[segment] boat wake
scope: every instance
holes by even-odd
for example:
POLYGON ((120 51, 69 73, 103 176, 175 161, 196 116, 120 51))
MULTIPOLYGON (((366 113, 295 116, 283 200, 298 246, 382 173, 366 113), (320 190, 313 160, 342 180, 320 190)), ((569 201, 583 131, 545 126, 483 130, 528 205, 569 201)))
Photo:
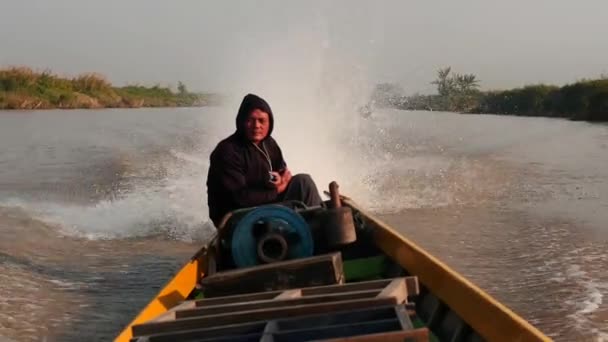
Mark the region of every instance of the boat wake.
POLYGON ((40 201, 13 197, 0 201, 0 207, 21 209, 29 214, 32 219, 43 221, 56 228, 59 234, 92 240, 140 238, 161 236, 168 239, 186 241, 201 241, 206 240, 213 229, 208 219, 203 174, 206 167, 202 161, 192 156, 188 157, 182 153, 170 153, 161 161, 144 160, 141 165, 134 165, 135 171, 130 170, 133 174, 125 179, 129 187, 122 187, 121 191, 94 202, 78 201, 40 201), (154 168, 151 163, 167 163, 171 164, 160 178, 156 175, 146 175, 146 172, 154 168), (183 162, 175 162, 181 158, 183 162))

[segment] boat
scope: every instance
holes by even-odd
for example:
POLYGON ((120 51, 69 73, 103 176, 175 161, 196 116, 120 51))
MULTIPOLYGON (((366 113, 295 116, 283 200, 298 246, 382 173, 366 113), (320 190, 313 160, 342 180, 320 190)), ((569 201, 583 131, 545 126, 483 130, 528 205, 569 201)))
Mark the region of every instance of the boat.
POLYGON ((225 216, 212 239, 201 248, 118 335, 115 342, 197 341, 486 341, 550 341, 548 337, 537 328, 432 255, 365 210, 350 198, 339 193, 337 183, 333 181, 324 193, 330 197, 319 207, 307 207, 301 202, 294 201, 236 210, 225 216))

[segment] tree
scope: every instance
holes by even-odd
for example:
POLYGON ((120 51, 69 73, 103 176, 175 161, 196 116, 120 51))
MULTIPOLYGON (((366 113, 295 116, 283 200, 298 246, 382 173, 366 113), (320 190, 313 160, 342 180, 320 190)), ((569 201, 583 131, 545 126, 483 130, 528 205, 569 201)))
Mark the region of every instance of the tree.
POLYGON ((475 96, 478 92, 479 82, 474 74, 464 74, 452 73, 451 67, 446 67, 438 70, 437 73, 437 79, 430 83, 437 85, 437 91, 439 95, 439 107, 444 110, 459 111, 468 109, 475 104, 475 96))
POLYGON ((455 74, 455 84, 458 91, 462 94, 469 94, 473 92, 479 88, 479 82, 476 78, 476 76, 472 74, 467 74, 463 75, 455 74))
POLYGON ((188 92, 185 84, 180 81, 179 80, 177 88, 180 95, 184 95, 188 92))
POLYGON ((440 96, 445 97, 449 96, 454 90, 454 81, 453 77, 448 77, 451 71, 451 67, 446 67, 438 70, 437 75, 437 79, 430 84, 437 84, 437 90, 440 96))

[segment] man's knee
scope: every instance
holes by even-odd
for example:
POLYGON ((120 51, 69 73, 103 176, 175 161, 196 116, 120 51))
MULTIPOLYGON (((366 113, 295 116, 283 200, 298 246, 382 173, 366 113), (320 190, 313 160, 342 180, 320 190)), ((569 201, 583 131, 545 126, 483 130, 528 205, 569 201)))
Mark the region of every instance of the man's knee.
POLYGON ((311 176, 309 174, 301 173, 293 176, 291 180, 292 182, 305 185, 313 185, 314 183, 311 176))

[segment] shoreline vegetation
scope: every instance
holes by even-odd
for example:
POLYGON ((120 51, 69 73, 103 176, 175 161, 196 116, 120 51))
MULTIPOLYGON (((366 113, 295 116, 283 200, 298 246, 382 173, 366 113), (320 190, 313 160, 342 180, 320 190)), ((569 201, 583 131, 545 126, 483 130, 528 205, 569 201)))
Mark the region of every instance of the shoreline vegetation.
POLYGON ((552 117, 581 121, 608 122, 608 75, 602 75, 596 79, 582 80, 559 87, 554 85, 538 84, 507 90, 497 90, 483 91, 479 90, 479 81, 474 74, 460 74, 452 72, 451 66, 437 70, 437 79, 430 82, 437 86, 437 93, 430 95, 405 95, 399 85, 388 83, 378 84, 372 93, 371 102, 363 111, 369 111, 370 106, 395 108, 405 110, 446 111, 468 114, 484 114, 552 117))
POLYGON ((59 76, 47 70, 39 72, 27 67, 0 68, 0 110, 67 109, 131 108, 152 107, 193 107, 212 106, 220 104, 221 100, 219 94, 205 93, 197 93, 189 91, 183 83, 179 82, 176 91, 158 84, 150 87, 135 84, 120 87, 114 86, 102 75, 95 73, 85 73, 72 78, 59 76))
MULTIPOLYGON (((484 114, 553 117, 581 121, 598 121, 608 122, 608 75, 603 75, 595 79, 585 79, 559 87, 554 85, 534 84, 512 89, 483 91, 478 88, 480 82, 475 74, 460 74, 452 71, 451 67, 438 69, 436 79, 430 83, 435 85, 437 90, 436 94, 424 95, 418 94, 406 95, 399 85, 390 83, 378 84, 372 92, 370 102, 360 110, 363 115, 368 115, 373 108, 392 108, 404 110, 445 111, 467 114, 484 114)), ((35 71, 28 67, 8 67, 0 69, 0 110, 69 109, 131 108, 152 107, 192 107, 215 106, 222 104, 222 96, 214 93, 198 93, 189 91, 184 83, 178 82, 176 90, 158 85, 146 86, 135 84, 118 87, 111 84, 104 76, 97 73, 85 73, 73 77, 59 76, 47 70, 35 71)))

